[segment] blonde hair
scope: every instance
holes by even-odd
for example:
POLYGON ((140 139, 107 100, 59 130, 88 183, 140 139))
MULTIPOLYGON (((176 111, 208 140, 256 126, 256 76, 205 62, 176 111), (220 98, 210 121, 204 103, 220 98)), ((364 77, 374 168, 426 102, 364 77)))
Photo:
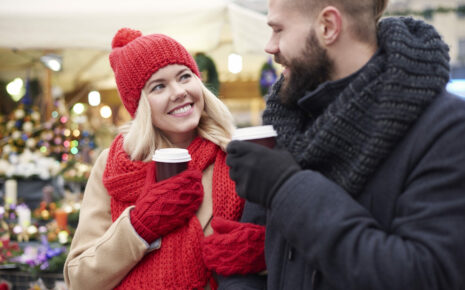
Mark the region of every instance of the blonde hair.
MULTIPOLYGON (((174 147, 161 130, 153 126, 152 122, 150 105, 146 94, 142 90, 140 99, 136 113, 135 118, 119 128, 124 137, 123 147, 133 161, 150 161, 155 150, 161 148, 174 147)), ((233 117, 228 109, 212 92, 208 90, 197 76, 194 76, 202 87, 204 103, 204 108, 197 129, 197 134, 202 137, 218 145, 224 151, 231 138, 231 134, 234 129, 233 117)))

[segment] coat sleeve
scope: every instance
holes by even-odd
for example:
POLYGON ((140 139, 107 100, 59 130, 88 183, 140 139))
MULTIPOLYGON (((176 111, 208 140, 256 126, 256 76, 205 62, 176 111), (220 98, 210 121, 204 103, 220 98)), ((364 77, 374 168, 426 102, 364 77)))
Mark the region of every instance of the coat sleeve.
POLYGON ((276 227, 283 236, 304 258, 306 262, 318 270, 325 282, 335 289, 462 289, 465 285, 465 110, 463 103, 457 103, 441 113, 434 113, 424 127, 419 129, 417 140, 411 147, 417 152, 409 155, 411 167, 405 177, 404 187, 398 196, 394 210, 394 218, 388 230, 383 229, 367 209, 363 207, 340 187, 315 171, 308 170, 302 171, 293 176, 283 184, 272 203, 268 226, 276 227))
POLYGON ((113 289, 139 261, 149 249, 149 245, 135 232, 130 221, 129 212, 132 208, 127 208, 113 223, 111 218, 110 197, 102 182, 102 177, 109 150, 105 150, 98 158, 93 168, 86 187, 80 213, 78 226, 72 241, 69 253, 64 268, 64 276, 67 286, 71 289, 99 289, 113 289))

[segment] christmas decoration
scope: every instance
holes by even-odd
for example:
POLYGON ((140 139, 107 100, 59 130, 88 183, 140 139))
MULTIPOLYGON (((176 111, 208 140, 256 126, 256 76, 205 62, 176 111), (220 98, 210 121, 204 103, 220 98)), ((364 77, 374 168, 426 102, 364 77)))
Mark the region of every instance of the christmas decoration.
POLYGON ((6 207, 8 207, 12 204, 16 205, 17 203, 17 181, 13 179, 8 179, 10 180, 6 180, 4 184, 4 203, 6 207))
POLYGON ((80 207, 80 201, 76 201, 74 197, 72 199, 60 201, 58 206, 54 201, 48 204, 41 202, 40 206, 32 211, 24 204, 16 206, 13 205, 8 208, 0 205, 0 238, 9 239, 20 242, 36 241, 41 236, 46 236, 49 242, 68 244, 71 240, 74 234, 77 225, 80 207))
POLYGON ((75 167, 79 180, 86 180, 90 171, 90 166, 79 166, 79 164, 91 161, 89 156, 96 147, 93 134, 85 128, 83 122, 76 122, 66 114, 63 99, 57 98, 55 102, 57 110, 52 113, 52 118, 44 123, 40 123, 40 115, 37 107, 31 106, 21 103, 11 114, 4 130, 5 137, 0 141, 0 176, 11 178, 32 178, 49 179, 60 174, 64 174, 68 169, 75 167))
POLYGON ((92 166, 89 164, 78 162, 74 161, 76 160, 72 160, 68 162, 67 162, 61 172, 63 177, 66 181, 71 182, 85 183, 89 177, 92 166))
POLYGON ((1 140, 6 143, 3 148, 3 154, 15 153, 19 154, 23 153, 25 149, 33 150, 36 149, 36 141, 39 136, 39 131, 41 126, 40 121, 40 114, 37 107, 32 106, 27 108, 22 102, 11 114, 7 122, 4 134, 6 137, 1 140))
POLYGON ((22 254, 10 259, 10 262, 16 263, 23 271, 28 272, 34 276, 38 276, 39 272, 57 272, 62 271, 68 250, 68 248, 64 246, 51 246, 45 235, 41 235, 40 245, 26 245, 22 254))
POLYGON ((2 279, 0 279, 0 290, 8 290, 12 289, 12 285, 9 281, 2 279))
POLYGON ((11 263, 10 259, 17 256, 21 255, 22 252, 17 242, 12 242, 7 238, 0 238, 0 265, 6 265, 9 263, 11 263))
POLYGON ((40 202, 40 206, 33 211, 33 216, 36 220, 44 222, 48 222, 52 220, 55 213, 56 208, 56 204, 57 203, 53 202, 48 203, 44 201, 40 202))
POLYGON ((260 79, 259 83, 260 87, 260 92, 262 96, 265 96, 268 92, 268 91, 276 80, 277 78, 277 74, 275 69, 272 63, 272 61, 271 56, 266 63, 262 66, 260 73, 260 79))
POLYGON ((215 63, 210 57, 203 53, 198 53, 194 55, 195 62, 196 62, 200 72, 202 80, 205 85, 213 94, 218 95, 220 85, 219 81, 218 74, 215 63))
POLYGON ((78 117, 71 117, 66 114, 66 110, 64 107, 64 99, 56 99, 55 104, 58 109, 52 113, 52 118, 45 124, 40 136, 41 137, 37 144, 41 152, 47 156, 53 157, 56 160, 62 162, 66 162, 74 160, 80 162, 84 160, 88 160, 87 156, 83 156, 89 154, 91 150, 95 149, 94 135, 84 128, 83 121, 78 117))
POLYGON ((66 184, 59 175, 69 174, 66 170, 75 168, 74 176, 79 175, 80 181, 85 181, 91 166, 83 161, 90 161, 89 156, 95 148, 92 131, 86 130, 84 123, 74 119, 65 108, 63 98, 54 98, 55 111, 52 118, 46 122, 41 122, 41 114, 27 93, 9 115, 0 116, 0 190, 4 189, 3 197, 0 201, 0 275, 4 281, 0 281, 0 287, 20 287, 29 282, 30 289, 50 289, 57 279, 63 280, 62 272, 69 246, 75 230, 79 213, 80 200, 74 198, 72 202, 55 199, 61 195, 66 184), (37 209, 32 210, 42 200, 37 209))

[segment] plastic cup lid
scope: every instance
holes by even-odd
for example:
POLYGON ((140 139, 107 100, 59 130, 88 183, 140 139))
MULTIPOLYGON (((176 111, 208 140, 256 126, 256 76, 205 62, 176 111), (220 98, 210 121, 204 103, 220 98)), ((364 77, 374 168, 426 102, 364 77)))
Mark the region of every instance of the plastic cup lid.
POLYGON ((259 126, 242 128, 236 129, 232 137, 233 140, 243 140, 260 139, 272 137, 276 137, 277 135, 276 131, 274 130, 272 125, 266 125, 262 126, 259 126))
POLYGON ((156 150, 154 155, 153 156, 152 160, 157 162, 176 163, 187 162, 191 160, 191 157, 187 149, 175 148, 163 148, 165 149, 160 149, 156 150))

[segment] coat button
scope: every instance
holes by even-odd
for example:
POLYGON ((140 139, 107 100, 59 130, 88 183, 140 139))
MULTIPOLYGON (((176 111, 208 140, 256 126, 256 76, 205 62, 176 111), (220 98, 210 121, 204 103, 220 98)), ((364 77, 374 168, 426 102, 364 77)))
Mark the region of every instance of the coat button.
POLYGON ((293 260, 294 256, 294 249, 292 248, 290 248, 288 252, 288 260, 291 261, 293 260))

